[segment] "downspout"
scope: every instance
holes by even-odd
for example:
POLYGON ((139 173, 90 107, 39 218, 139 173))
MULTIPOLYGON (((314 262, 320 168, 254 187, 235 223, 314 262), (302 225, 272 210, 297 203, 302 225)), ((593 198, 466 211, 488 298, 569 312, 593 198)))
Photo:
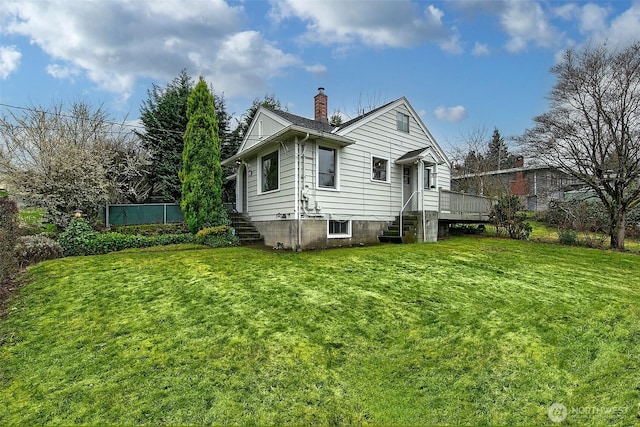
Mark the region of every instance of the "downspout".
POLYGON ((296 218, 297 226, 296 246, 296 250, 300 250, 301 240, 301 230, 300 193, 300 156, 302 156, 303 168, 304 166, 304 142, 307 141, 310 135, 306 132, 306 136, 299 142, 297 136, 295 142, 295 150, 294 154, 296 163, 295 168, 295 177, 294 175, 295 183, 295 206, 294 210, 296 218), (302 150, 298 147, 302 144, 302 150))
POLYGON ((426 218, 424 207, 424 175, 425 171, 424 169, 425 165, 424 164, 424 160, 421 159, 419 165, 420 163, 420 170, 418 173, 418 189, 422 190, 420 193, 421 197, 420 198, 422 223, 423 235, 423 239, 422 243, 426 242, 426 218), (420 174, 421 176, 422 179, 420 179, 420 174))

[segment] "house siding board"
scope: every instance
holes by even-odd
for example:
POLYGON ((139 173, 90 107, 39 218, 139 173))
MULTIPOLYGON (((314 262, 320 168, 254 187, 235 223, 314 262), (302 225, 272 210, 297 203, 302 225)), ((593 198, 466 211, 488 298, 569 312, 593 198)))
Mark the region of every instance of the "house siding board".
MULTIPOLYGON (((408 151, 423 148, 427 145, 434 144, 411 115, 408 109, 403 105, 389 111, 344 135, 357 141, 355 145, 339 150, 339 191, 316 190, 316 198, 323 213, 330 213, 336 217, 347 218, 355 217, 377 219, 394 217, 402 207, 402 166, 393 163, 408 151), (390 179, 388 183, 371 181, 371 162, 372 156, 389 159, 390 179), (396 121, 397 110, 410 116, 410 133, 397 130, 396 121)), ((425 191, 425 209, 438 209, 438 190, 425 191)), ((448 179, 449 173, 447 165, 440 165, 437 172, 438 180, 448 179)), ((442 188, 449 189, 447 182, 442 188)))
POLYGON ((263 221, 274 220, 276 214, 293 214, 294 208, 294 157, 291 144, 287 144, 285 149, 279 146, 279 190, 266 193, 258 194, 258 176, 260 172, 259 158, 273 151, 273 147, 262 152, 255 158, 251 160, 249 169, 254 171, 252 176, 248 176, 248 211, 252 220, 257 221, 263 221))
POLYGON ((258 143, 266 137, 274 134, 283 129, 285 126, 267 115, 263 113, 257 113, 254 125, 245 139, 246 143, 243 149, 247 149, 250 148, 258 143), (259 122, 261 119, 263 123, 262 128, 262 138, 260 135, 259 122))

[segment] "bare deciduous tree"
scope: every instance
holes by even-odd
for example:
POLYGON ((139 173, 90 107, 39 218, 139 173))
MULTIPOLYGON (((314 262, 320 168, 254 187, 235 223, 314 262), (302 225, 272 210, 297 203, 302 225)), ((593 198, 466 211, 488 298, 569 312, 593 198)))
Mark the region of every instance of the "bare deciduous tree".
POLYGON ((494 129, 493 136, 489 137, 489 130, 484 126, 479 126, 461 135, 459 143, 450 150, 450 156, 454 162, 454 173, 458 178, 459 189, 466 192, 494 197, 498 197, 510 192, 509 186, 504 182, 490 173, 498 169, 497 162, 492 162, 490 158, 497 157, 492 149, 492 144, 497 134, 500 149, 504 152, 503 161, 499 162, 504 168, 514 167, 516 155, 510 154, 498 130, 494 129))
POLYGON ((562 61, 551 69, 557 80, 548 97, 550 104, 548 112, 535 118, 535 125, 520 138, 525 150, 545 163, 578 179, 592 189, 605 206, 609 217, 610 243, 612 248, 624 249, 626 214, 640 199, 640 41, 625 48, 611 49, 605 44, 580 50, 569 50, 565 52, 562 61))
POLYGON ((121 124, 113 123, 109 115, 100 107, 95 109, 85 102, 76 102, 67 111, 62 102, 49 108, 35 107, 12 111, 0 118, 0 171, 8 182, 13 193, 30 205, 45 208, 51 222, 61 227, 66 226, 73 211, 79 208, 91 218, 96 218, 101 204, 116 201, 124 194, 129 197, 132 191, 140 191, 138 179, 143 178, 144 155, 136 149, 132 135, 121 124))

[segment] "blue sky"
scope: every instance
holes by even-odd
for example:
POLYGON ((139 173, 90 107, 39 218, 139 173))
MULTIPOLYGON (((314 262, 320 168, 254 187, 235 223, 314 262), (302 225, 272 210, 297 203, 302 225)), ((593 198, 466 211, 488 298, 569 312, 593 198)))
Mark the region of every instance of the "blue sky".
MULTIPOLYGON (((549 71, 565 49, 605 41, 615 48, 640 38, 640 1, 610 1, 442 0, 438 1, 328 0, 237 1, 207 0, 4 0, 0 6, 0 103, 20 107, 47 106, 81 100, 104 105, 116 119, 135 121, 152 82, 163 86, 185 68, 191 76, 202 75, 227 100, 228 112, 240 116, 255 98, 274 93, 291 113, 313 117, 313 98, 319 86, 326 87, 330 113, 338 109, 346 118, 356 116, 358 109, 371 107, 406 96, 445 150, 460 143, 466 135, 484 126, 489 134, 495 126, 505 135, 517 135, 532 125, 532 118, 546 110, 546 96, 554 81, 549 71)), ((3 115, 8 108, 0 105, 3 115)))

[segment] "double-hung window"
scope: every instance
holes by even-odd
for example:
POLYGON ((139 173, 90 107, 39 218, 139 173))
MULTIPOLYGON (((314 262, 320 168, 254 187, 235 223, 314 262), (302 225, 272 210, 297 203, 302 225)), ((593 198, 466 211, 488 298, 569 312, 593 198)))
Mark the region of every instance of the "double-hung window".
POLYGON ((385 182, 389 182, 389 161, 388 159, 372 156, 372 180, 375 181, 385 182))
POLYGON ((261 157, 260 165, 261 167, 261 192, 267 192, 277 190, 279 187, 279 157, 278 150, 261 157))
POLYGON ((430 189, 432 184, 432 170, 430 166, 425 166, 424 171, 424 189, 430 189))
POLYGON ((320 188, 337 189, 337 177, 336 173, 337 169, 337 150, 332 148, 318 146, 318 187, 320 188))
POLYGON ((397 129, 404 132, 409 133, 409 116, 401 112, 397 112, 397 129))

